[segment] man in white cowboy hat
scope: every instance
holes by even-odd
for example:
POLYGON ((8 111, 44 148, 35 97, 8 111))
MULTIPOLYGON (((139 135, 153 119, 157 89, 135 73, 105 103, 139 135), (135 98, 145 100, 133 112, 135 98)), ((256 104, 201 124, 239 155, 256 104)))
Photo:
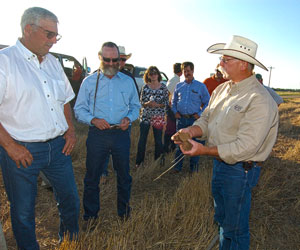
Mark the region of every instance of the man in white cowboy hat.
POLYGON ((121 72, 129 76, 133 79, 134 82, 138 93, 139 93, 139 89, 135 79, 131 73, 127 70, 125 68, 126 61, 131 57, 132 53, 126 54, 125 49, 125 47, 123 46, 118 46, 120 54, 120 58, 119 65, 120 72, 121 72))
MULTIPOLYGON (((192 126, 182 130, 177 133, 187 133, 192 137, 199 137, 207 142, 206 146, 189 139, 193 147, 188 152, 180 145, 182 152, 188 155, 208 155, 214 157, 213 166, 212 189, 215 205, 215 221, 220 225, 220 249, 249 249, 250 242, 249 229, 249 218, 251 198, 251 191, 258 181, 260 169, 256 164, 265 160, 269 155, 276 140, 278 125, 278 110, 276 104, 265 88, 258 82, 253 72, 254 64, 266 70, 268 69, 256 59, 257 44, 246 38, 235 35, 228 44, 216 44, 208 48, 208 52, 215 54, 221 54, 220 63, 224 76, 228 81, 218 86, 213 93, 208 106, 197 121, 192 126)), ((179 141, 174 142, 178 144, 183 144, 179 141)))

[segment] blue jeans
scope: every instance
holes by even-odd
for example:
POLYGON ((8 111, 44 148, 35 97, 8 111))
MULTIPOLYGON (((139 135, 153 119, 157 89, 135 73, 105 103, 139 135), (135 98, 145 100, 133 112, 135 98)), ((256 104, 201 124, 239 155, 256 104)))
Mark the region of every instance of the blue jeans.
MULTIPOLYGON (((182 117, 176 120, 176 131, 178 131, 181 129, 186 128, 193 125, 193 124, 196 119, 194 118, 184 118, 182 117)), ((198 165, 200 157, 198 156, 194 156, 196 157, 190 157, 190 171, 193 172, 198 172, 198 165)), ((181 151, 179 146, 176 146, 177 150, 176 148, 175 159, 179 160, 178 159, 181 157, 182 151, 181 151)), ((178 162, 174 168, 175 169, 178 171, 180 171, 182 170, 183 160, 182 160, 178 162)), ((192 139, 198 142, 203 144, 205 143, 204 141, 200 141, 196 139, 192 139)))
MULTIPOLYGON (((107 177, 109 173, 108 172, 109 157, 111 156, 108 156, 104 167, 104 170, 101 176, 107 177)), ((131 123, 128 127, 129 136, 131 136, 131 125, 132 127, 131 123)))
POLYGON ((60 136, 45 142, 38 142, 30 143, 18 142, 29 150, 33 157, 33 162, 29 167, 25 168, 24 167, 18 168, 15 163, 8 155, 4 149, 0 147, 2 156, 1 163, 4 182, 10 205, 12 227, 19 249, 33 250, 40 249, 36 240, 35 229, 35 201, 37 193, 37 178, 41 170, 44 173, 52 185, 57 203, 60 219, 59 236, 61 241, 65 233, 69 232, 72 238, 78 234, 78 221, 80 204, 73 172, 71 157, 65 156, 62 152, 65 142, 64 137, 60 136))
MULTIPOLYGON (((151 126, 150 123, 140 122, 140 135, 138 145, 138 149, 136 159, 136 164, 139 165, 144 161, 145 154, 147 141, 148 134, 151 126)), ((158 159, 163 152, 162 135, 162 130, 152 127, 153 129, 154 138, 155 144, 155 149, 154 160, 158 159)))
POLYGON ((214 199, 215 209, 215 213, 214 217, 215 221, 219 223, 220 227, 220 250, 248 250, 250 243, 249 222, 249 218, 251 202, 251 191, 258 181, 260 173, 260 168, 256 165, 250 170, 246 172, 243 167, 243 163, 241 162, 232 165, 221 162, 215 159, 214 162, 212 182, 212 194, 214 199))
POLYGON ((131 187, 132 179, 129 172, 130 170, 129 163, 130 143, 130 139, 128 130, 123 131, 121 130, 100 130, 95 127, 90 127, 86 143, 87 149, 86 170, 86 174, 84 180, 84 192, 83 196, 84 216, 85 220, 93 219, 98 217, 98 213, 100 209, 100 190, 99 185, 100 177, 104 171, 107 158, 112 153, 113 167, 117 175, 117 203, 118 215, 122 217, 130 215, 130 208, 129 203, 131 191, 131 187))

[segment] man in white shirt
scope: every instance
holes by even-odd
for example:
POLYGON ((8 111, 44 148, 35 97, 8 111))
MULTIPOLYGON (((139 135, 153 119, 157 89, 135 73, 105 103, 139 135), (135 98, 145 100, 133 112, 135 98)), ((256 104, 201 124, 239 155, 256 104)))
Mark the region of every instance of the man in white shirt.
POLYGON ((171 96, 173 95, 176 85, 176 84, 180 82, 180 78, 182 74, 181 63, 176 63, 173 65, 173 69, 174 75, 167 83, 167 85, 166 85, 169 91, 171 96))
POLYGON ((71 110, 69 103, 74 97, 74 93, 68 80, 60 64, 52 55, 48 53, 50 49, 61 37, 57 32, 58 19, 54 14, 43 8, 34 7, 25 10, 21 20, 22 36, 15 45, 0 51, 0 147, 1 163, 5 187, 11 207, 11 218, 13 230, 19 249, 39 249, 35 233, 35 200, 37 192, 37 178, 40 171, 44 173, 53 187, 58 206, 60 217, 60 224, 59 235, 61 241, 65 233, 69 233, 71 239, 78 234, 79 200, 75 182, 70 154, 76 142, 75 131, 72 121, 71 110))

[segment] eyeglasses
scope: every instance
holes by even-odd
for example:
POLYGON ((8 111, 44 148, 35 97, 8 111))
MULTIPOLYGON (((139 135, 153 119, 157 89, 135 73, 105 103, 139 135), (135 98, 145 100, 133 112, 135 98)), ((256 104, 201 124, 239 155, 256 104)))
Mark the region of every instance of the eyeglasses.
POLYGON ((120 61, 126 62, 128 60, 125 58, 120 58, 120 61))
POLYGON ((47 30, 40 26, 35 24, 30 24, 33 25, 41 29, 46 33, 46 37, 49 39, 51 39, 55 37, 57 42, 58 41, 63 37, 61 35, 55 32, 54 32, 47 30))
POLYGON ((149 74, 150 76, 154 75, 158 75, 158 72, 150 72, 149 74))
POLYGON ((226 59, 221 56, 220 58, 219 56, 219 60, 223 62, 224 63, 226 63, 232 60, 239 60, 235 58, 232 58, 226 59))
POLYGON ((115 63, 119 61, 121 59, 119 58, 107 58, 102 56, 103 61, 108 63, 112 62, 115 63))

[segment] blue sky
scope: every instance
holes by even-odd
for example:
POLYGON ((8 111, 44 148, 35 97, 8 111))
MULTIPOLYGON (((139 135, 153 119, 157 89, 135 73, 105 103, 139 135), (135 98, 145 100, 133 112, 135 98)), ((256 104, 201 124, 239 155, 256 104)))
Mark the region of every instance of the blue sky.
MULTIPOLYGON (((52 49, 52 51, 73 55, 80 61, 85 55, 92 69, 96 69, 99 63, 97 53, 103 42, 110 40, 126 47, 127 53, 132 53, 132 58, 127 62, 140 66, 156 65, 170 77, 172 76, 172 66, 174 62, 192 61, 195 65, 195 79, 202 81, 213 71, 218 61, 218 55, 211 55, 206 52, 207 47, 215 43, 229 41, 232 35, 240 35, 248 38, 258 43, 257 59, 267 67, 273 66, 271 81, 271 87, 300 89, 300 80, 295 73, 299 71, 300 45, 300 34, 299 30, 300 18, 300 0, 272 0, 249 1, 241 0, 184 0, 166 0, 162 1, 156 0, 149 1, 139 0, 105 0, 66 1, 50 0, 11 0, 2 5, 0 44, 13 44, 20 35, 20 19, 23 12, 27 7, 38 6, 46 8, 54 12, 60 20, 59 31, 64 37, 52 49)), ((267 86, 269 78, 269 73, 256 67, 255 71, 262 74, 267 86)))

